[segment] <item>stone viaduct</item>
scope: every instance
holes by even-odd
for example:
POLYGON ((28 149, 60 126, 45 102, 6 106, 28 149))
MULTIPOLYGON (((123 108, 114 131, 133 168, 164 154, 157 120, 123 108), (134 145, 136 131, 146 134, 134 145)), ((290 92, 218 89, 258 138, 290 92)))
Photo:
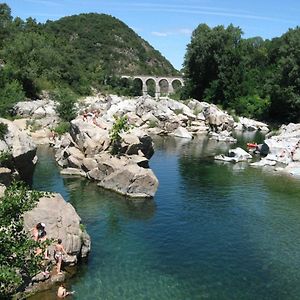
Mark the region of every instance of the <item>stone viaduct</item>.
POLYGON ((178 76, 177 77, 155 76, 149 75, 151 76, 143 75, 134 75, 130 76, 126 75, 122 75, 121 78, 139 79, 142 83, 142 91, 143 95, 147 95, 148 93, 147 81, 152 80, 155 82, 155 98, 159 98, 161 94, 161 84, 164 80, 168 84, 167 91, 167 95, 174 92, 174 88, 173 83, 176 81, 180 82, 180 86, 184 86, 184 82, 182 77, 178 76))

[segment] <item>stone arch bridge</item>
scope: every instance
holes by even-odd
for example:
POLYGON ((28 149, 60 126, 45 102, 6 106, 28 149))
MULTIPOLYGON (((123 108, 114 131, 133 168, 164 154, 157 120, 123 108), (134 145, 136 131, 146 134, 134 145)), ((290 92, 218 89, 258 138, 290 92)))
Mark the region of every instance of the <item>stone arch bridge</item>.
POLYGON ((129 78, 134 80, 137 79, 141 80, 142 84, 142 91, 143 95, 147 95, 148 93, 147 81, 153 80, 155 83, 155 98, 159 98, 161 95, 161 84, 162 82, 166 82, 168 83, 167 90, 167 95, 174 92, 174 85, 173 87, 174 82, 179 82, 181 86, 184 86, 184 81, 182 77, 178 76, 176 77, 160 76, 134 75, 130 76, 126 75, 122 75, 121 78, 129 78))

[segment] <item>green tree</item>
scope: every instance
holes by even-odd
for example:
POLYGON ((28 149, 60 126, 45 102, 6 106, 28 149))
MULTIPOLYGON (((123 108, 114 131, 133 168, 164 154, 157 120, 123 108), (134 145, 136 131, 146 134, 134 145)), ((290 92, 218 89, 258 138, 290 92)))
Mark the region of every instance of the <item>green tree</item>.
POLYGON ((69 122, 75 118, 76 116, 75 104, 77 99, 76 100, 76 95, 68 88, 62 88, 60 89, 55 91, 53 94, 54 99, 58 102, 57 108, 56 109, 60 117, 63 121, 69 122))
POLYGON ((0 3, 0 48, 3 46, 4 40, 8 38, 10 32, 10 28, 12 21, 11 11, 10 7, 6 4, 4 3, 0 3))
POLYGON ((241 37, 242 33, 241 29, 232 25, 225 28, 221 25, 214 28, 210 28, 205 24, 201 24, 194 31, 192 35, 191 43, 188 45, 184 63, 184 71, 186 79, 186 88, 191 96, 199 100, 204 99, 208 101, 228 105, 231 99, 238 95, 236 87, 241 83, 243 76, 243 69, 240 67, 242 62, 240 52, 241 37))
POLYGON ((274 72, 269 84, 271 102, 270 113, 272 118, 282 122, 299 122, 300 120, 300 60, 300 28, 298 27, 294 29, 291 29, 281 37, 278 42, 278 39, 274 40, 277 51, 275 58, 276 68, 276 72, 274 72))

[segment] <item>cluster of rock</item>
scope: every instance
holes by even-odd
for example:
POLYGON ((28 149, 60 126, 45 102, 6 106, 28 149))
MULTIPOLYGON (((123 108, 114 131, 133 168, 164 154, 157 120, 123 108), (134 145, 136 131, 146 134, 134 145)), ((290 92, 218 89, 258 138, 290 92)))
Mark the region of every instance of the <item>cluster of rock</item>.
POLYGON ((132 197, 143 197, 141 198, 153 197, 158 187, 158 180, 152 171, 149 167, 148 161, 154 153, 153 145, 151 137, 142 130, 135 128, 128 132, 121 133, 121 139, 120 152, 116 155, 112 155, 110 152, 112 142, 107 128, 102 128, 95 124, 79 117, 71 122, 71 130, 69 134, 64 135, 62 139, 58 141, 55 146, 56 150, 56 159, 59 165, 64 168, 61 173, 67 175, 81 175, 98 182, 98 185, 104 188, 112 190, 124 195, 132 197))
POLYGON ((219 160, 227 162, 231 162, 235 163, 242 162, 247 162, 252 159, 252 155, 247 152, 243 149, 239 147, 235 149, 230 149, 227 156, 223 154, 222 154, 215 156, 215 160, 219 160))
POLYGON ((89 97, 84 100, 84 106, 89 110, 96 110, 100 111, 99 121, 108 124, 114 122, 114 115, 127 115, 130 124, 137 127, 141 128, 151 134, 168 135, 179 137, 192 139, 193 136, 199 134, 206 134, 208 131, 213 130, 218 133, 225 130, 232 131, 234 122, 231 116, 219 109, 214 105, 194 100, 189 100, 185 103, 176 101, 168 98, 163 98, 157 101, 150 97, 142 97, 134 99, 125 99, 121 97, 111 95, 107 97, 89 97))
MULTIPOLYGON (((4 135, 0 142, 0 183, 4 185, 8 185, 12 180, 13 178, 17 179, 21 179, 29 183, 31 182, 34 170, 35 165, 37 161, 36 152, 37 149, 35 144, 29 136, 24 132, 20 130, 13 122, 6 119, 0 118, 0 123, 5 124, 1 126, 7 126, 7 131, 4 135)), ((1 190, 3 191, 3 185, 1 190)))
MULTIPOLYGON (((250 163, 251 166, 258 167, 270 167, 277 171, 281 171, 296 176, 300 176, 300 124, 296 124, 290 123, 290 124, 281 126, 277 135, 269 136, 264 142, 263 144, 257 146, 254 152, 262 154, 259 161, 250 163)), ((223 154, 215 156, 215 159, 227 162, 231 162, 235 163, 240 162, 251 162, 252 155, 240 148, 229 150, 228 155, 223 155, 223 154)))
POLYGON ((288 125, 282 125, 277 135, 272 136, 264 141, 266 147, 268 147, 269 151, 268 155, 260 160, 261 161, 252 164, 252 166, 271 166, 275 168, 275 170, 283 171, 293 175, 300 176, 300 124, 295 124, 291 123, 288 125))
POLYGON ((96 110, 100 111, 99 122, 104 122, 105 126, 109 126, 114 120, 114 115, 127 115, 130 124, 139 127, 152 134, 169 135, 190 139, 199 134, 205 134, 210 133, 211 138, 216 140, 230 142, 235 142, 231 134, 233 130, 255 130, 268 132, 268 126, 264 123, 246 118, 242 118, 237 122, 234 121, 233 117, 213 104, 202 102, 192 99, 184 101, 177 101, 166 97, 158 100, 145 96, 133 99, 127 99, 113 95, 106 97, 88 97, 82 100, 81 106, 90 111, 96 110))
POLYGON ((265 123, 261 122, 251 119, 244 117, 239 117, 239 121, 237 122, 235 122, 234 127, 235 130, 244 131, 260 131, 266 133, 270 132, 269 131, 268 125, 265 123))
MULTIPOLYGON (((60 195, 56 194, 49 197, 42 197, 35 208, 24 215, 24 226, 26 231, 30 231, 37 223, 42 222, 47 223, 47 237, 55 239, 61 238, 69 255, 66 263, 73 264, 77 263, 77 258, 87 256, 90 250, 90 238, 80 223, 80 219, 72 205, 67 203, 60 195)), ((18 126, 13 122, 6 119, 0 118, 0 122, 3 133, 3 137, 0 141, 0 198, 4 196, 6 188, 11 182, 14 179, 22 180, 30 184, 32 180, 34 170, 37 160, 36 152, 37 148, 31 137, 24 130, 20 130, 18 126), (7 131, 4 129, 7 125, 7 131)), ((31 279, 30 289, 39 289, 39 283, 48 280, 48 284, 64 279, 64 274, 57 276, 51 276, 40 273, 31 279)))
MULTIPOLYGON (((213 104, 198 101, 193 99, 180 102, 166 97, 156 100, 148 96, 144 96, 136 98, 126 98, 113 95, 106 96, 99 95, 83 98, 77 105, 78 117, 71 122, 71 134, 63 137, 55 146, 57 150, 56 157, 58 164, 63 167, 62 174, 77 174, 99 182, 99 186, 117 191, 122 194, 135 197, 152 197, 155 193, 158 183, 156 177, 148 167, 148 161, 154 152, 150 135, 169 135, 186 139, 191 139, 198 135, 208 134, 211 139, 222 142, 236 143, 236 139, 232 135, 233 130, 260 130, 267 131, 267 125, 242 117, 238 123, 234 121, 233 117, 213 104), (109 133, 117 117, 126 116, 129 124, 133 128, 130 132, 122 135, 121 156, 117 158, 111 155, 109 150, 111 145, 109 133)), ((38 143, 49 142, 50 131, 57 123, 58 118, 55 112, 55 103, 47 98, 46 99, 25 103, 18 103, 14 109, 16 114, 33 119, 40 124, 48 124, 41 129, 30 133, 38 143)))
MULTIPOLYGON (((90 238, 83 226, 80 219, 73 206, 65 201, 59 193, 41 197, 36 207, 24 214, 24 228, 28 233, 38 222, 45 222, 46 228, 47 238, 57 241, 58 238, 62 239, 64 247, 68 255, 64 257, 64 265, 75 265, 79 258, 85 258, 90 251, 91 243, 90 238)), ((50 287, 53 284, 58 281, 64 281, 66 273, 58 274, 52 270, 49 274, 41 272, 32 278, 26 289, 26 292, 35 291, 50 287)), ((49 256, 53 265, 55 265, 54 252, 54 245, 48 246, 49 256)))
POLYGON ((49 144, 49 138, 51 135, 51 128, 55 128, 59 122, 60 119, 56 111, 56 102, 50 99, 48 94, 45 94, 41 100, 29 101, 25 101, 17 103, 13 108, 12 113, 18 116, 19 120, 15 120, 15 124, 22 130, 26 130, 30 135, 36 144, 49 144))

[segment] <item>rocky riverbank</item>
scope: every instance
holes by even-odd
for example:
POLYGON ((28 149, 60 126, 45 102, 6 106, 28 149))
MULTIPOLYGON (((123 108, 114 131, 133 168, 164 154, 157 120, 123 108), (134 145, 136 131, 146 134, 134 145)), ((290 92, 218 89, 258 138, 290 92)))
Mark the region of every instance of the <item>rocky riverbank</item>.
POLYGON ((27 118, 27 128, 31 130, 30 134, 37 143, 52 143, 56 150, 56 158, 58 163, 63 169, 61 174, 72 175, 80 175, 99 182, 99 186, 109 189, 130 197, 153 197, 158 187, 158 180, 149 167, 149 160, 154 152, 151 135, 168 135, 186 139, 197 138, 198 135, 207 135, 212 139, 222 142, 236 143, 236 139, 232 135, 233 130, 257 130, 268 132, 268 128, 266 124, 245 118, 240 118, 237 123, 232 116, 215 105, 191 99, 181 102, 166 98, 156 100, 150 97, 127 98, 114 95, 105 96, 101 95, 83 98, 77 104, 77 118, 71 122, 71 132, 54 141, 51 131, 58 123, 59 119, 55 113, 55 103, 48 98, 31 102, 17 104, 14 109, 16 114, 27 118), (130 130, 120 132, 121 142, 120 149, 117 156, 111 154, 112 140, 110 135, 116 119, 126 116, 130 130))
MULTIPOLYGON (((72 205, 68 203, 58 194, 51 194, 40 198, 35 208, 29 211, 24 214, 24 229, 28 234, 28 238, 30 238, 31 230, 38 223, 42 222, 46 224, 46 236, 48 240, 53 240, 53 243, 59 238, 63 240, 64 246, 68 255, 64 259, 64 265, 75 265, 79 259, 87 256, 90 250, 90 238, 83 226, 80 219, 72 205)), ((0 152, 0 198, 4 197, 6 188, 14 179, 21 180, 31 184, 34 170, 37 159, 36 153, 37 147, 25 130, 21 130, 19 124, 25 123, 17 119, 15 122, 0 118, 1 129, 0 152)), ((41 272, 37 274, 32 278, 27 278, 24 288, 26 293, 35 292, 42 289, 48 288, 56 282, 65 280, 65 271, 58 275, 51 266, 56 264, 53 253, 54 249, 53 244, 48 247, 50 260, 48 261, 50 273, 41 272)))
POLYGON ((268 155, 262 159, 258 162, 250 164, 253 166, 264 166, 271 167, 275 170, 290 174, 299 177, 300 175, 300 124, 295 124, 291 123, 287 125, 282 125, 277 134, 272 136, 268 138, 264 141, 266 149, 268 147, 268 155))

